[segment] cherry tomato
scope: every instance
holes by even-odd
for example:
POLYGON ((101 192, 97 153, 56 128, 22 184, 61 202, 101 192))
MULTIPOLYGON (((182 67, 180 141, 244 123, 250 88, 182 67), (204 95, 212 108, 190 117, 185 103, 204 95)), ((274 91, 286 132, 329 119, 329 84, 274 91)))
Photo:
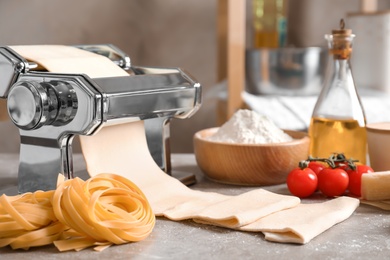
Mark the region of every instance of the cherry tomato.
POLYGON ((350 193, 355 196, 360 197, 361 195, 361 176, 366 173, 370 173, 375 171, 370 167, 366 165, 356 165, 356 169, 354 170, 351 169, 347 170, 347 172, 349 176, 349 183, 348 188, 350 193))
POLYGON ((325 195, 329 197, 333 197, 342 195, 346 190, 348 187, 349 181, 349 177, 346 171, 342 169, 338 168, 325 168, 319 173, 318 178, 318 189, 325 195))
POLYGON ((326 165, 320 162, 312 161, 308 164, 308 167, 313 170, 316 175, 318 175, 320 171, 324 169, 325 167, 326 169, 326 165))
POLYGON ((287 185, 290 192, 294 195, 298 197, 303 198, 307 197, 313 194, 317 188, 317 185, 318 181, 317 176, 312 169, 308 168, 300 169, 302 168, 294 168, 289 174, 287 178, 287 185))

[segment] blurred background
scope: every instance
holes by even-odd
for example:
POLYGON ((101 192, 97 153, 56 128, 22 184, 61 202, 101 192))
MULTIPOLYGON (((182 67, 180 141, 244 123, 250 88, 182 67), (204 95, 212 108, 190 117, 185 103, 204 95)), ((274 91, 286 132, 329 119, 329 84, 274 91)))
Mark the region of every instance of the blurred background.
MULTIPOLYGON (((217 125, 216 103, 224 89, 217 80, 217 22, 218 0, 146 0, 142 1, 130 0, 116 0, 112 1, 100 0, 53 0, 49 1, 39 0, 20 1, 0 0, 0 45, 56 44, 68 45, 77 44, 89 44, 112 43, 127 53, 135 65, 146 66, 180 67, 191 73, 203 85, 203 103, 201 108, 192 118, 184 120, 171 120, 171 150, 175 153, 187 153, 193 151, 192 138, 196 131, 217 125)), ((338 27, 339 20, 349 13, 358 12, 360 8, 360 0, 288 0, 288 18, 287 36, 289 44, 298 47, 325 46, 323 35, 338 27)), ((17 129, 8 121, 1 121, 0 130, 3 136, 0 140, 0 152, 19 152, 19 137, 17 129)), ((248 48, 252 47, 253 40, 252 21, 252 0, 247 0, 246 31, 246 44, 248 48)), ((390 9, 390 0, 378 0, 378 10, 390 9)))

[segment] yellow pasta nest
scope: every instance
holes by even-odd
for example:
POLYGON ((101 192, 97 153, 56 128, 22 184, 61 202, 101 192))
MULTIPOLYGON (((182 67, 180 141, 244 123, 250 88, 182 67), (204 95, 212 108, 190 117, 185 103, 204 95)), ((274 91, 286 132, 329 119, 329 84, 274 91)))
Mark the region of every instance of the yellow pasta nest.
POLYGON ((96 250, 100 251, 113 244, 121 244, 143 240, 151 233, 155 224, 155 216, 145 196, 139 188, 129 180, 121 176, 113 174, 100 174, 85 181, 77 178, 60 182, 55 191, 37 191, 33 193, 27 193, 15 196, 7 196, 3 194, 0 198, 0 248, 9 245, 14 249, 22 248, 26 250, 30 247, 46 245, 53 243, 60 251, 73 250, 80 250, 94 245, 96 250))

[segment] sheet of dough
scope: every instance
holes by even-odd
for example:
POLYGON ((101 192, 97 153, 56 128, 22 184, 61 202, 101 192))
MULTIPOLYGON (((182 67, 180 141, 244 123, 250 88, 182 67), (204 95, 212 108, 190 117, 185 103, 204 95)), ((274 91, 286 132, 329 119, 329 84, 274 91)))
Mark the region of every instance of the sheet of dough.
MULTIPOLYGON (((101 173, 115 173, 126 177, 132 181, 144 192, 157 216, 164 216, 173 220, 192 219, 225 227, 243 230, 264 232, 266 239, 278 242, 306 243, 329 227, 349 217, 358 205, 358 200, 349 198, 331 201, 333 203, 324 203, 320 206, 310 205, 301 205, 298 197, 275 194, 262 189, 255 189, 237 196, 229 196, 216 193, 191 190, 180 182, 164 173, 154 162, 147 148, 144 125, 142 121, 105 127, 93 136, 81 136, 80 140, 88 171, 91 176, 101 173), (290 222, 294 219, 300 219, 305 223, 311 223, 316 217, 326 224, 316 229, 300 228, 300 223, 290 222), (293 231, 281 234, 280 227, 274 227, 274 221, 279 222, 281 218, 287 226, 282 228, 293 231), (301 237, 295 240, 285 239, 291 235, 301 237), (318 207, 322 209, 323 217, 317 214, 318 207), (329 221, 328 215, 337 216, 329 221), (347 207, 337 206, 340 202, 347 207)), ((125 72, 112 63, 102 60, 103 57, 65 46, 15 46, 14 49, 20 54, 30 60, 38 63, 50 71, 61 73, 84 73, 92 77, 122 76, 125 72)))
POLYGON ((113 66, 113 62, 106 57, 99 55, 70 46, 56 45, 22 45, 18 46, 9 46, 27 60, 35 62, 50 71, 61 73, 68 73, 85 74, 92 78, 119 76, 126 76, 128 73, 116 65, 113 66))
POLYGON ((267 240, 280 242, 299 243, 304 244, 331 227, 349 217, 359 205, 359 200, 351 197, 340 197, 322 203, 308 204, 301 204, 296 207, 274 213, 250 224, 240 228, 240 230, 247 231, 253 231, 262 230, 267 240))
POLYGON ((280 210, 296 206, 301 202, 297 197, 281 195, 258 189, 236 196, 228 196, 216 193, 196 191, 189 188, 176 179, 172 178, 160 169, 154 162, 148 150, 143 121, 105 127, 96 135, 88 137, 81 137, 81 143, 89 174, 93 175, 104 172, 120 174, 128 178, 138 185, 145 194, 157 216, 164 216, 174 220, 180 220, 192 218, 203 218, 213 222, 221 222, 227 227, 238 227, 252 222, 264 216, 280 210))

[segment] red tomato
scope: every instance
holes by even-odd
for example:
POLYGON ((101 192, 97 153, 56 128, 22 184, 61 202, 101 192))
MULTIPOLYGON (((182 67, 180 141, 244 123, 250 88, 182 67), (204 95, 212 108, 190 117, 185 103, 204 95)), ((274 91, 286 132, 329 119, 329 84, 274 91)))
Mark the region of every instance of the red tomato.
POLYGON ((349 169, 347 172, 349 176, 349 183, 348 188, 350 193, 355 196, 360 197, 361 195, 361 176, 366 173, 374 172, 374 170, 370 167, 366 165, 356 165, 356 169, 355 170, 349 169))
POLYGON ((342 195, 346 190, 348 187, 349 181, 349 177, 345 170, 338 168, 325 168, 319 173, 318 178, 318 187, 321 192, 325 195, 329 197, 333 197, 342 195))
POLYGON ((289 174, 287 178, 287 185, 290 192, 294 195, 301 198, 307 197, 314 193, 314 192, 317 188, 317 186, 318 180, 316 175, 313 171, 312 169, 308 168, 300 169, 302 168, 294 168, 289 174))
POLYGON ((322 169, 326 168, 326 165, 322 163, 314 161, 311 161, 308 166, 309 168, 313 170, 314 174, 315 172, 317 176, 322 169))

